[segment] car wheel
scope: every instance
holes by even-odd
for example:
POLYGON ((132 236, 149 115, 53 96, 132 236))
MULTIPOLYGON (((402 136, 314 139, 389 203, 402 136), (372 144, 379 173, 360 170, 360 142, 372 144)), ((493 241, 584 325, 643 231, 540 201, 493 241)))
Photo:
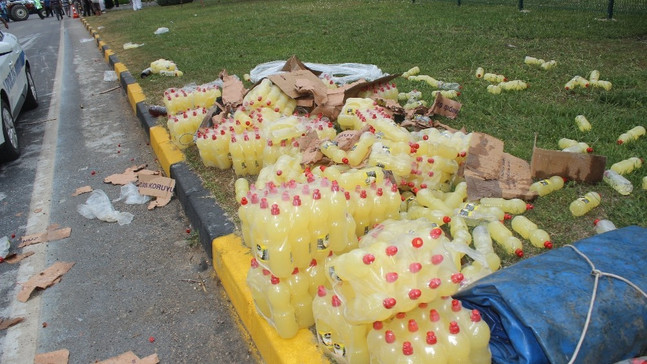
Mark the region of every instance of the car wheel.
POLYGON ((27 95, 24 105, 24 110, 30 110, 36 108, 38 105, 38 96, 35 85, 30 70, 30 68, 26 68, 26 72, 27 84, 28 88, 27 95))
POLYGON ((42 9, 37 10, 37 12, 40 18, 43 19, 45 18, 47 14, 46 15, 46 10, 44 8, 40 8, 42 9))
POLYGON ((25 5, 19 4, 18 4, 11 6, 10 15, 13 21, 20 21, 27 20, 29 16, 29 13, 25 5))
POLYGON ((20 152, 17 131, 9 108, 4 99, 0 99, 0 115, 2 127, 2 131, 5 141, 5 142, 0 149, 0 160, 5 161, 10 161, 19 158, 20 152))

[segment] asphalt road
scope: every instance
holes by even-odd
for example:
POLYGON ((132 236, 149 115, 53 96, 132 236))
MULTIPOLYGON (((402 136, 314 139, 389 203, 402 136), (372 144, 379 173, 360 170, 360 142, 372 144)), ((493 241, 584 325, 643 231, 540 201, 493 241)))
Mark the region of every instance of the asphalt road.
POLYGON ((40 98, 39 108, 21 115, 18 126, 23 155, 15 162, 0 164, 0 236, 12 237, 12 251, 19 253, 34 251, 34 255, 17 264, 0 263, 0 318, 24 317, 24 321, 0 333, 0 363, 33 363, 34 354, 66 349, 70 352, 69 363, 91 363, 131 351, 141 358, 157 352, 161 363, 253 363, 258 361, 255 350, 243 334, 232 307, 216 277, 205 253, 190 232, 192 228, 175 197, 168 206, 148 211, 145 205, 127 205, 122 202, 113 202, 115 210, 134 213, 134 220, 127 225, 87 219, 77 213, 77 205, 85 203, 90 194, 71 196, 77 188, 86 185, 102 190, 112 199, 119 197, 120 187, 103 183, 103 178, 134 165, 147 164, 149 169, 159 169, 144 132, 139 125, 117 81, 106 80, 105 72, 110 70, 87 31, 77 19, 67 18, 60 22, 53 18, 40 19, 33 14, 26 22, 10 23, 10 31, 20 39, 32 64, 32 71, 40 98), (16 296, 23 282, 56 262, 75 262, 74 266, 63 277, 60 283, 34 293, 26 303, 18 302, 16 296), (17 249, 20 236, 44 231, 51 223, 71 228, 70 238, 17 249))

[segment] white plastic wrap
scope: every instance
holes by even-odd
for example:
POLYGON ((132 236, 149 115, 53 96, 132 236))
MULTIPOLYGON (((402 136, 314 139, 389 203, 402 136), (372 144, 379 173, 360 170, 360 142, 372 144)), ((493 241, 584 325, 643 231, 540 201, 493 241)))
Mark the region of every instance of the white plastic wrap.
POLYGON ((140 195, 137 185, 136 187, 133 183, 129 183, 122 186, 120 190, 120 197, 112 201, 115 202, 122 201, 126 204, 143 204, 149 202, 152 196, 140 195))
POLYGON ((115 210, 112 205, 111 202, 103 190, 94 190, 87 200, 85 204, 81 204, 77 206, 77 211, 83 216, 89 219, 97 218, 97 219, 108 222, 118 222, 119 225, 125 225, 130 223, 135 215, 127 212, 120 212, 115 210))
MULTIPOLYGON (((370 81, 386 76, 377 66, 373 65, 354 63, 330 64, 304 63, 308 68, 330 75, 330 79, 339 84, 344 84, 363 79, 370 81)), ((255 83, 266 77, 276 74, 283 73, 282 69, 286 62, 283 60, 278 60, 257 65, 255 68, 250 71, 250 78, 251 82, 255 83)))

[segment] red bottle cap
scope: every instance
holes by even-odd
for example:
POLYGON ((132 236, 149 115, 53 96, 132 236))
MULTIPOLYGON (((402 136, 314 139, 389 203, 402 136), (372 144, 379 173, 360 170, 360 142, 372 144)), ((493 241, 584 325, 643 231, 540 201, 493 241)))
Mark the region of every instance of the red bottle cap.
POLYGON ((386 309, 390 309, 392 308, 396 305, 396 301, 395 298, 387 298, 383 300, 383 305, 386 309))
POLYGON ((369 265, 375 261, 375 256, 371 254, 367 254, 363 256, 362 260, 364 264, 369 265))
POLYGON ((402 347, 402 351, 405 356, 408 356, 413 354, 413 348, 410 342, 404 342, 402 347))
POLYGON ((418 248, 422 247, 423 243, 423 242, 422 238, 418 237, 415 238, 411 240, 413 241, 411 242, 413 247, 418 248))
POLYGON ((457 334, 460 332, 460 328, 457 322, 453 321, 451 321, 449 327, 449 332, 452 334, 457 334))
POLYGON ((428 331, 426 334, 426 340, 427 344, 432 345, 433 345, 437 343, 437 338, 434 332, 432 331, 428 331))

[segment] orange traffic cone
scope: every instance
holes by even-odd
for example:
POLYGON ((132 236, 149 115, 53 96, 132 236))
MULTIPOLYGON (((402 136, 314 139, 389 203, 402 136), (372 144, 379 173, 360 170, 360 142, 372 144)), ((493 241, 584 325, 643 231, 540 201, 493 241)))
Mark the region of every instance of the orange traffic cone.
POLYGON ((77 11, 75 6, 73 4, 72 6, 72 10, 73 18, 79 18, 79 15, 77 11))

